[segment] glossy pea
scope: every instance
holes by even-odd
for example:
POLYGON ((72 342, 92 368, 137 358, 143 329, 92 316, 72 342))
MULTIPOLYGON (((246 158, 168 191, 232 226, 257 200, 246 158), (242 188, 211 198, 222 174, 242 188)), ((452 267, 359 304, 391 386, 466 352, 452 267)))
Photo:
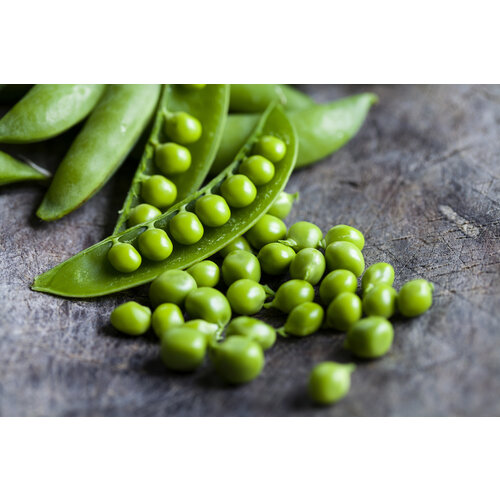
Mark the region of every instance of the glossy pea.
POLYGON ((180 326, 167 331, 161 338, 161 358, 166 367, 175 371, 188 372, 196 370, 203 362, 206 355, 208 340, 206 335, 201 331, 185 326, 180 326))
POLYGON ((246 238, 253 247, 257 249, 260 249, 267 244, 283 239, 286 234, 286 226, 282 220, 276 217, 266 214, 259 219, 259 220, 246 234, 246 238))
POLYGON ((259 283, 261 276, 261 269, 259 261, 252 253, 241 250, 236 250, 227 255, 224 260, 221 268, 223 280, 227 286, 240 279, 249 279, 259 283))
POLYGON ((392 286, 384 284, 373 285, 364 296, 362 302, 364 313, 368 316, 378 316, 388 319, 394 315, 396 311, 397 292, 392 286))
POLYGON ((276 330, 268 324, 260 320, 246 316, 241 316, 232 320, 229 324, 226 330, 226 337, 234 336, 234 335, 246 337, 260 344, 260 345, 264 351, 272 347, 276 341, 276 330))
POLYGON ((219 291, 215 289, 206 287, 201 287, 190 292, 185 301, 185 309, 191 319, 200 319, 222 326, 226 325, 231 320, 231 307, 226 297, 219 291))
POLYGON ((325 258, 321 252, 313 248, 304 248, 297 253, 290 266, 290 276, 295 279, 299 279, 307 281, 313 285, 316 285, 323 277, 326 267, 325 258))
POLYGON ((212 261, 208 260, 205 260, 191 266, 187 271, 195 280, 199 288, 200 287, 215 287, 219 283, 220 277, 220 270, 218 265, 212 261))
POLYGON ((260 155, 254 155, 245 159, 242 163, 239 170, 241 174, 245 175, 253 182, 255 186, 261 186, 270 182, 273 178, 275 174, 275 168, 272 162, 260 155))
POLYGON ((285 274, 288 270, 295 256, 295 251, 290 247, 277 242, 273 243, 269 243, 261 248, 258 254, 258 259, 260 263, 262 271, 273 276, 277 276, 285 274))
POLYGON ((196 200, 195 207, 195 212, 203 224, 209 227, 218 227, 224 225, 231 218, 231 211, 225 199, 218 195, 212 194, 208 194, 196 200))
POLYGON ((111 324, 119 331, 131 335, 141 335, 147 332, 151 324, 151 310, 147 307, 141 305, 134 301, 130 301, 115 308, 110 317, 111 324))
POLYGON ((394 269, 392 265, 384 262, 380 262, 372 265, 367 268, 362 278, 361 284, 363 293, 368 292, 369 288, 379 284, 385 284, 391 286, 393 285, 395 277, 394 269))
POLYGON ((184 318, 181 310, 178 305, 171 303, 163 303, 154 310, 152 317, 152 326, 154 331, 158 338, 160 338, 168 331, 173 328, 180 326, 184 324, 184 318))
POLYGON ((123 273, 130 273, 138 269, 142 262, 141 256, 133 246, 127 243, 117 243, 112 246, 107 255, 109 261, 115 269, 123 273))
POLYGON ((431 307, 433 297, 432 297, 434 288, 433 284, 423 279, 418 279, 407 282, 400 289, 397 299, 398 310, 403 316, 410 317, 416 317, 426 312, 431 307))
POLYGON ((243 250, 252 253, 253 251, 250 245, 244 236, 240 236, 236 238, 229 244, 218 252, 220 257, 224 258, 232 252, 236 250, 243 250))
POLYGON ((352 325, 348 331, 344 345, 344 347, 360 358, 377 358, 386 354, 390 349, 392 345, 394 334, 393 328, 390 322, 384 318, 373 316, 362 319, 352 325))
POLYGON ((156 166, 161 173, 168 176, 177 175, 185 172, 190 168, 192 160, 190 151, 185 147, 175 143, 171 142, 159 145, 157 145, 155 153, 155 162, 156 166))
POLYGON ((165 209, 171 206, 176 201, 177 195, 177 189, 174 183, 162 175, 153 175, 143 181, 141 191, 141 195, 145 202, 160 209, 165 209))
POLYGON ((252 204, 257 196, 257 190, 254 184, 247 176, 241 174, 237 174, 231 176, 221 184, 220 191, 223 196, 229 205, 234 208, 243 208, 252 204))
POLYGON ((341 241, 346 241, 355 245, 360 249, 358 250, 363 250, 365 242, 365 239, 362 233, 357 229, 353 227, 346 225, 338 225, 331 228, 327 233, 325 239, 325 248, 329 245, 334 242, 341 241))
POLYGON ((300 221, 292 225, 287 232, 287 239, 283 243, 290 245, 294 250, 299 251, 305 248, 317 248, 322 240, 323 236, 321 229, 316 225, 312 223, 304 221, 300 221))
POLYGON ((281 192, 276 199, 271 207, 267 213, 283 220, 289 215, 292 209, 294 202, 299 199, 299 193, 292 194, 284 192, 281 192))
POLYGON ((192 245, 198 242, 203 237, 204 229, 202 224, 196 214, 185 211, 181 211, 171 219, 169 226, 170 232, 173 238, 179 243, 185 245, 192 245))
POLYGON ((295 307, 289 314, 282 330, 287 334, 300 337, 308 336, 318 331, 321 327, 324 317, 324 310, 320 305, 313 302, 305 302, 295 307))
POLYGON ((233 282, 228 289, 226 295, 232 309, 236 314, 247 315, 253 315, 258 313, 262 308, 266 299, 266 293, 263 287, 259 283, 249 279, 241 279, 233 282))
POLYGON ((172 243, 165 231, 155 228, 150 228, 145 231, 139 236, 138 243, 141 255, 153 261, 162 261, 169 257, 173 249, 172 243))
POLYGON ((355 364, 342 364, 328 361, 316 365, 311 372, 309 377, 308 390, 310 398, 316 403, 323 405, 327 405, 335 403, 345 397, 349 393, 351 382, 351 375, 355 368, 355 364))
POLYGON ((327 325, 332 328, 341 331, 346 331, 362 317, 362 303, 360 298, 356 294, 348 292, 343 292, 336 297, 329 305, 327 311, 327 325))
POLYGON ((354 293, 356 291, 358 283, 355 275, 350 271, 342 269, 338 269, 327 274, 321 283, 319 290, 320 297, 323 304, 328 305, 341 293, 346 292, 354 293))
POLYGON ((185 112, 176 112, 169 115, 165 123, 165 132, 172 141, 182 144, 190 144, 198 141, 202 134, 202 126, 199 120, 193 116, 185 112))
POLYGON ((365 264, 364 258, 358 247, 352 243, 345 241, 337 241, 328 245, 325 252, 325 256, 328 270, 331 271, 339 269, 343 269, 351 271, 357 277, 361 276, 364 270, 365 264))
POLYGON ((144 203, 138 205, 131 210, 128 221, 128 226, 131 227, 148 222, 152 220, 161 215, 162 212, 157 208, 149 204, 144 203))
POLYGON ((312 302, 314 299, 314 289, 310 283, 302 280, 293 279, 282 284, 278 289, 272 302, 265 304, 265 308, 273 307, 278 309, 287 314, 291 312, 297 306, 305 302, 312 302))
POLYGON ((197 288, 196 280, 190 274, 185 271, 177 270, 170 270, 163 273, 152 282, 149 291, 149 297, 153 305, 157 306, 164 303, 172 303, 182 307, 188 294, 197 288))
POLYGON ((184 327, 191 328, 203 333, 209 341, 213 340, 220 328, 217 324, 207 322, 207 321, 199 319, 191 320, 184 323, 184 327))
POLYGON ((259 139, 254 148, 254 154, 262 156, 274 163, 281 161, 284 157, 286 153, 286 145, 283 141, 278 138, 274 136, 269 135, 265 135, 259 139))

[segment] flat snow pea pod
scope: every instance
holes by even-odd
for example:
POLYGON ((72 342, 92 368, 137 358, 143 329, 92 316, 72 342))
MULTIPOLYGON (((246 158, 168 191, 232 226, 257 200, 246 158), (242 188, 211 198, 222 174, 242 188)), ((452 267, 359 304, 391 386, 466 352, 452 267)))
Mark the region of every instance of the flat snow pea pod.
POLYGON ((93 84, 49 84, 47 85, 35 85, 0 121, 0 142, 17 144, 39 142, 58 135, 67 130, 82 120, 90 113, 101 97, 106 86, 93 84))
POLYGON ((124 160, 146 127, 157 103, 160 90, 160 85, 110 85, 76 138, 58 168, 51 184, 37 212, 38 217, 47 221, 56 220, 73 211, 83 204, 99 191, 124 160))
POLYGON ((257 220, 265 214, 278 195, 284 188, 292 172, 297 152, 297 144, 295 130, 283 112, 272 105, 264 115, 255 132, 233 162, 222 173, 203 188, 149 223, 133 227, 117 235, 109 237, 69 259, 37 278, 33 286, 34 290, 48 292, 58 295, 76 297, 89 297, 106 295, 150 282, 166 270, 185 269, 200 261, 205 260, 226 246, 253 226, 257 220), (231 218, 224 226, 216 228, 206 227, 204 234, 198 243, 187 246, 175 243, 172 253, 165 261, 157 262, 144 259, 138 270, 128 274, 119 273, 108 262, 108 252, 116 241, 134 243, 147 228, 154 227, 168 231, 169 221, 182 210, 194 210, 195 201, 206 193, 216 192, 222 182, 237 171, 240 163, 250 152, 254 143, 262 134, 271 134, 279 137, 287 144, 287 152, 283 160, 275 164, 276 172, 272 181, 259 189, 256 200, 248 207, 232 210, 231 218))
POLYGON ((29 165, 12 157, 4 152, 0 151, 0 186, 13 183, 25 181, 42 181, 47 180, 50 176, 49 172, 48 172, 43 169, 29 165))

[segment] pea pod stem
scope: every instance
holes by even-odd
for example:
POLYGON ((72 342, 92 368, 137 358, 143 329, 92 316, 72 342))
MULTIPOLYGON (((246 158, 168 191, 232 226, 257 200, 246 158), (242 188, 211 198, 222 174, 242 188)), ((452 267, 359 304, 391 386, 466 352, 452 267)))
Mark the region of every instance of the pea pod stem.
POLYGON ((289 336, 285 331, 285 327, 283 326, 281 327, 276 329, 276 333, 282 337, 283 338, 289 338, 289 336))
POLYGON ((273 297, 275 296, 275 292, 271 287, 266 284, 260 286, 264 287, 263 288, 265 292, 267 297, 273 297))

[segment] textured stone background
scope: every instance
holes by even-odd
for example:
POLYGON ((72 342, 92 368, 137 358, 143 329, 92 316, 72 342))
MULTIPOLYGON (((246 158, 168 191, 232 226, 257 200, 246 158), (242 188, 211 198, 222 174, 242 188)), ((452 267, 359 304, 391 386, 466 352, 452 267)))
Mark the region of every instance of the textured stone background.
MULTIPOLYGON (((302 88, 322 102, 365 90, 377 92, 381 99, 358 136, 345 149, 309 169, 293 174, 288 190, 300 190, 301 199, 288 220, 308 219, 326 229, 337 223, 355 224, 367 237, 365 256, 368 264, 385 259, 396 268, 396 287, 412 278, 423 277, 434 281, 437 291, 433 308, 423 317, 409 321, 395 320, 396 339, 391 353, 379 361, 358 363, 349 397, 331 408, 317 408, 310 404, 305 394, 306 377, 313 364, 328 359, 345 362, 352 358, 342 348, 343 335, 322 332, 304 340, 281 340, 268 354, 264 376, 242 388, 225 387, 207 365, 193 376, 168 373, 158 360, 158 347, 152 335, 133 340, 116 334, 108 323, 109 312, 118 304, 132 297, 145 297, 146 288, 92 301, 67 300, 32 292, 29 287, 35 276, 110 233, 136 163, 131 159, 90 203, 57 223, 40 223, 33 215, 44 191, 37 185, 23 185, 0 188, 0 415, 122 415, 139 416, 288 415, 349 416, 500 415, 500 203, 500 86, 349 86, 309 85, 302 88)), ((4 150, 21 152, 54 171, 74 132, 44 144, 4 150)), ((267 316, 277 325, 283 320, 278 314, 267 316)))

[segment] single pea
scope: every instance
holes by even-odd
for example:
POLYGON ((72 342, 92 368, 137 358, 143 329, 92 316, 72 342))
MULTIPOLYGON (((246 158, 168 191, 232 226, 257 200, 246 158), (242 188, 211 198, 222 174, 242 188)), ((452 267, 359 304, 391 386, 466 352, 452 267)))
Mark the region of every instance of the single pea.
POLYGON ((206 87, 206 84, 182 84, 182 86, 189 89, 193 89, 200 90, 206 87))
POLYGON ((324 274, 326 266, 324 255, 319 250, 312 248, 304 248, 297 253, 290 266, 290 276, 295 279, 301 279, 307 281, 313 285, 316 285, 322 278, 324 274))
POLYGON ((287 334, 302 337, 310 335, 318 331, 321 327, 324 317, 324 310, 320 305, 313 302, 305 302, 295 307, 289 314, 282 330, 287 334))
POLYGON ((267 274, 275 276, 286 274, 295 256, 295 251, 290 247, 276 242, 274 243, 270 243, 262 247, 258 253, 258 257, 262 270, 267 274))
POLYGON ((161 337, 161 358, 166 367, 172 370, 186 372, 193 371, 203 363, 207 349, 207 336, 202 332, 184 325, 171 329, 161 337))
POLYGON ((143 199, 147 203, 160 209, 165 209, 173 205, 177 197, 177 187, 172 181, 161 175, 153 175, 142 182, 141 194, 143 199))
POLYGON ((151 311, 148 307, 140 305, 140 304, 134 301, 130 301, 115 308, 111 314, 110 318, 111 324, 119 331, 131 335, 141 335, 147 332, 151 324, 151 311))
POLYGON ((218 195, 208 194, 203 196, 196 201, 195 208, 195 212, 203 224, 210 227, 218 227, 224 225, 231 218, 231 211, 225 199, 218 195))
POLYGON ((331 272, 323 279, 319 288, 319 294, 323 304, 328 305, 341 293, 346 292, 354 293, 356 291, 358 283, 355 275, 350 271, 342 269, 338 269, 331 272))
POLYGON ((353 324, 348 331, 344 345, 344 347, 360 358, 377 358, 382 356, 388 352, 392 345, 394 334, 393 328, 391 324, 387 319, 375 316, 371 316, 363 319, 353 324))
POLYGON ((355 323, 360 320, 362 313, 362 306, 361 299, 356 294, 349 292, 343 292, 336 297, 329 305, 327 311, 327 325, 330 327, 340 331, 346 331, 355 323))
POLYGON ((282 220, 276 217, 266 214, 265 213, 258 221, 246 234, 246 237, 249 242, 254 248, 259 249, 267 244, 275 242, 284 238, 287 230, 286 226, 282 220))
POLYGON ((239 169, 240 173, 247 176, 254 184, 256 186, 261 186, 267 184, 274 178, 275 172, 274 164, 262 156, 258 155, 254 155, 245 159, 242 163, 239 169))
POLYGON ((150 228, 145 231, 139 236, 138 241, 139 249, 142 255, 147 258, 154 261, 160 261, 164 260, 171 255, 173 248, 172 242, 165 231, 155 228, 150 228))
POLYGON ((351 375, 355 368, 355 364, 341 364, 333 362, 324 362, 315 366, 311 372, 309 379, 308 391, 311 399, 316 403, 323 405, 327 405, 332 404, 340 400, 346 396, 350 389, 351 379, 351 375))
POLYGON ((253 253, 253 251, 250 245, 244 236, 239 236, 230 243, 225 247, 219 251, 219 256, 224 259, 230 253, 236 250, 243 250, 248 252, 253 253))
POLYGON ((326 262, 328 270, 331 271, 339 269, 344 269, 353 272, 357 278, 363 273, 365 265, 364 258, 361 252, 357 246, 347 241, 337 241, 327 246, 325 253, 326 262))
POLYGON ((177 270, 168 270, 163 273, 152 282, 149 291, 149 297, 154 307, 164 303, 172 303, 182 307, 188 294, 197 288, 196 280, 190 274, 185 271, 177 270))
POLYGON ((281 192, 276 199, 267 213, 283 220, 288 216, 292 208, 294 203, 299 197, 299 193, 291 194, 285 192, 281 192))
POLYGON ((364 296, 362 302, 364 313, 368 316, 378 316, 388 319, 394 315, 396 311, 397 292, 392 286, 384 284, 379 284, 372 287, 364 296))
POLYGON ((168 331, 173 328, 180 326, 184 324, 184 318, 181 310, 178 305, 171 303, 163 303, 156 308, 152 316, 152 326, 154 331, 158 338, 160 338, 168 331))
POLYGON ((241 174, 237 174, 231 176, 224 181, 221 186, 220 189, 222 195, 230 206, 234 208, 241 208, 249 206, 255 200, 257 193, 257 189, 247 176, 241 174))
POLYGON ((263 350, 259 343, 246 337, 234 335, 229 337, 221 343, 213 347, 210 353, 210 357, 217 373, 228 382, 234 384, 241 384, 249 382, 255 379, 262 371, 265 361, 263 350))
POLYGON ((227 255, 224 260, 221 268, 223 280, 227 286, 240 279, 249 279, 259 283, 261 276, 261 269, 259 261, 252 253, 241 250, 236 250, 227 255))
POLYGON ((261 137, 255 145, 254 150, 256 154, 261 155, 266 158, 272 162, 279 162, 285 157, 287 149, 285 143, 277 137, 269 135, 266 135, 261 137))
POLYGON ((218 265, 212 261, 208 260, 205 260, 191 266, 187 271, 195 280, 199 288, 200 287, 215 287, 219 283, 220 277, 220 270, 218 265))
POLYGON ((112 246, 108 253, 108 260, 115 269, 123 273, 129 273, 135 271, 140 267, 142 260, 141 256, 131 244, 125 243, 117 243, 112 246))
POLYGON ((338 225, 331 228, 327 233, 325 240, 325 247, 329 246, 332 242, 343 241, 349 242, 357 246, 359 250, 363 250, 365 242, 363 234, 357 229, 353 227, 346 225, 338 225))
POLYGON ((227 324, 231 318, 231 307, 226 297, 219 291, 213 288, 206 287, 202 287, 192 291, 187 297, 185 303, 185 309, 191 319, 202 319, 208 322, 223 326, 227 324))
POLYGON ((272 302, 266 303, 264 307, 268 308, 271 307, 277 308, 286 314, 290 313, 295 307, 305 302, 312 302, 314 299, 314 289, 311 284, 306 281, 293 279, 282 284, 277 291, 272 302))
POLYGON ((210 323, 206 321, 199 319, 191 320, 184 323, 184 326, 190 328, 200 331, 206 335, 208 342, 214 339, 216 335, 220 328, 217 324, 210 323))
POLYGON ((143 224, 152 220, 161 215, 162 213, 159 209, 149 204, 144 203, 136 206, 130 210, 129 217, 127 223, 128 227, 132 227, 141 224, 143 224))
POLYGON ((192 160, 190 151, 185 147, 170 141, 169 143, 162 144, 156 147, 155 154, 155 163, 158 170, 165 175, 170 176, 179 174, 185 172, 190 168, 192 160))
POLYGON ((266 294, 264 288, 258 283, 249 279, 241 279, 233 282, 228 289, 226 295, 232 309, 236 314, 245 315, 253 315, 258 313, 262 308, 266 299, 266 294))
POLYGON ((260 320, 246 316, 241 316, 232 320, 229 324, 226 331, 226 337, 228 337, 236 335, 246 337, 260 344, 260 345, 264 351, 272 347, 276 341, 276 330, 271 326, 260 320))
POLYGON ((179 243, 185 245, 191 245, 196 243, 203 237, 204 229, 202 224, 196 214, 185 211, 181 211, 170 220, 169 227, 172 237, 179 243))
POLYGON ((363 293, 368 292, 369 288, 379 284, 385 284, 391 286, 393 285, 395 277, 394 269, 392 265, 384 262, 380 262, 372 265, 367 268, 362 278, 362 282, 361 284, 363 293))
POLYGON ((418 279, 405 283, 402 287, 399 292, 397 300, 398 309, 401 314, 406 317, 416 317, 426 312, 432 305, 434 286, 433 284, 423 279, 418 279))
POLYGON ((305 221, 301 221, 292 225, 287 232, 287 239, 282 243, 290 245, 294 250, 299 251, 305 248, 317 248, 322 240, 323 236, 321 229, 316 225, 305 221))
POLYGON ((182 144, 188 144, 196 142, 199 140, 202 134, 202 126, 199 120, 186 112, 176 112, 169 115, 165 123, 165 132, 172 141, 182 144))

